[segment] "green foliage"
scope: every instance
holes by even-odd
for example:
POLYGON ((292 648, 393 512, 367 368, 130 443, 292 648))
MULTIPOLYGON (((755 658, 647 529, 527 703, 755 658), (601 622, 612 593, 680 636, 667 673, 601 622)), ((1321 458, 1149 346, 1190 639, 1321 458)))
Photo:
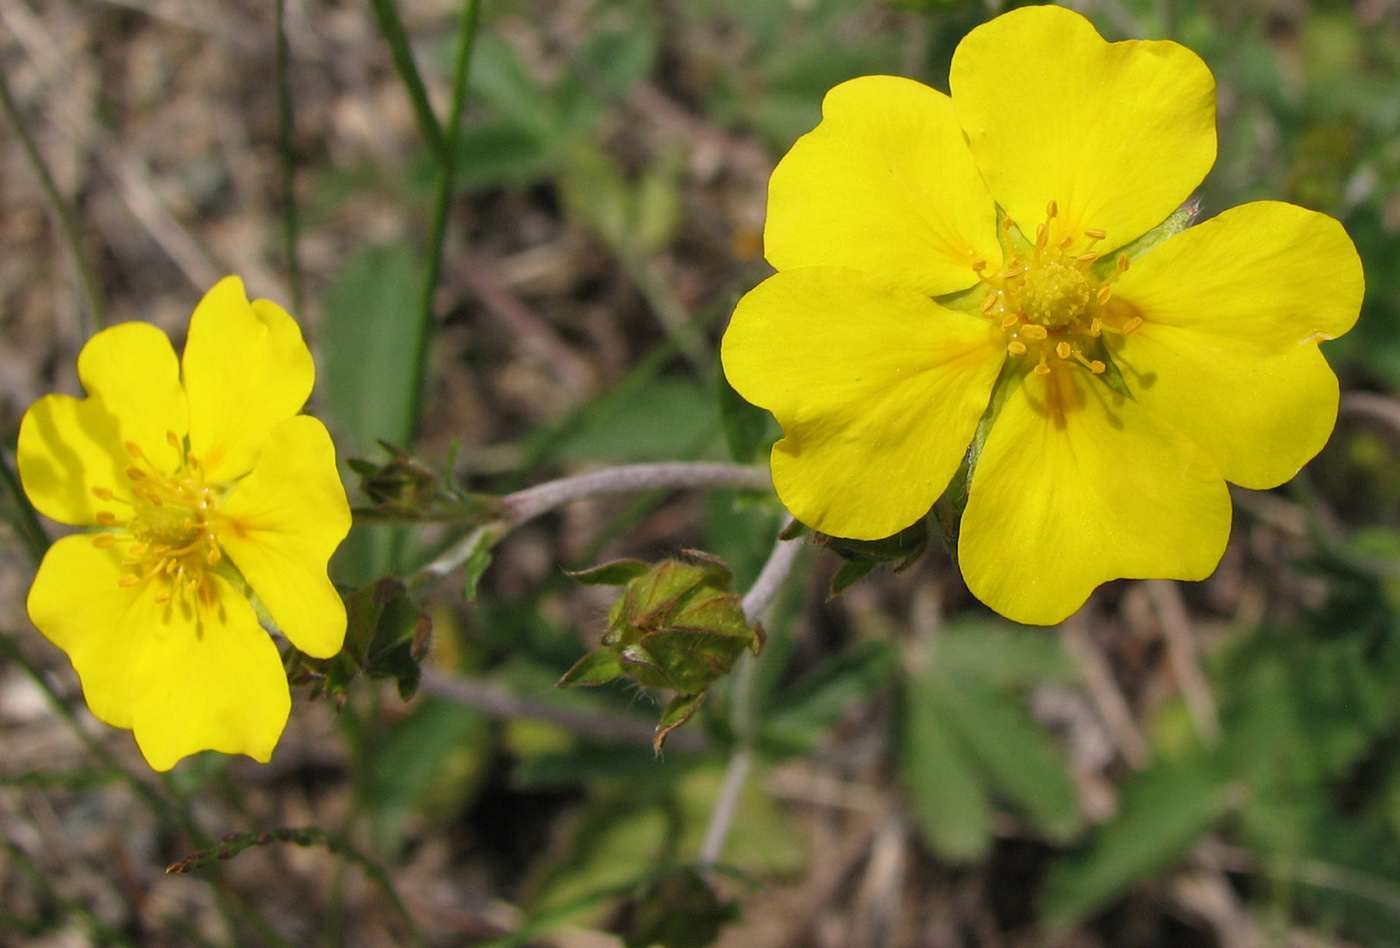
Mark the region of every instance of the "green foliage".
POLYGON ((1067 678, 1068 660, 1042 633, 990 623, 970 622, 943 628, 905 675, 900 688, 899 776, 925 839, 936 852, 954 862, 982 858, 990 847, 996 804, 1011 806, 1051 839, 1066 841, 1079 829, 1081 819, 1072 783, 1056 741, 1029 715, 1023 690, 1033 685, 1067 678))

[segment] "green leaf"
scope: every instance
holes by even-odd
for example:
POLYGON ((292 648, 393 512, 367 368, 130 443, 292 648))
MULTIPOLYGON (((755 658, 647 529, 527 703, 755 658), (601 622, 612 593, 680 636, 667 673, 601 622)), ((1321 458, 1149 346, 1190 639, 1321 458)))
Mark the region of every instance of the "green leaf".
POLYGON ((887 642, 869 641, 855 646, 825 661, 782 695, 767 714, 763 731, 764 739, 794 753, 812 750, 839 721, 852 704, 879 694, 890 685, 898 669, 899 656, 896 648, 887 642))
POLYGON ((901 690, 898 772, 899 781, 911 802, 916 821, 928 845, 944 859, 957 862, 974 861, 984 856, 990 845, 994 814, 976 765, 963 749, 936 687, 912 680, 901 690))
POLYGON ((737 918, 737 905, 732 902, 722 902, 700 873, 691 867, 678 867, 652 878, 620 906, 612 931, 621 937, 626 948, 651 948, 654 944, 667 948, 705 948, 717 939, 723 926, 737 918))
POLYGON ((568 572, 569 576, 584 585, 622 585, 646 573, 652 567, 648 563, 635 559, 624 559, 603 564, 583 570, 568 572))
POLYGON ((1136 776, 1125 787, 1118 814, 1099 831, 1079 856, 1056 866, 1049 877, 1044 896, 1046 918, 1059 925, 1071 925, 1113 901, 1137 881, 1171 863, 1191 848, 1222 816, 1230 802, 1231 781, 1226 770, 1209 757, 1199 754, 1177 761, 1163 759, 1136 776))
POLYGON ((943 706, 956 729, 962 743, 986 775, 988 786, 994 795, 1016 806, 1053 840, 1065 841, 1082 825, 1076 794, 1060 747, 1031 716, 1020 694, 997 689, 983 680, 960 675, 949 682, 943 694, 943 706))
POLYGON ((653 740, 653 749, 659 754, 669 733, 686 723, 703 702, 707 692, 702 691, 695 694, 677 695, 666 706, 658 723, 653 740))

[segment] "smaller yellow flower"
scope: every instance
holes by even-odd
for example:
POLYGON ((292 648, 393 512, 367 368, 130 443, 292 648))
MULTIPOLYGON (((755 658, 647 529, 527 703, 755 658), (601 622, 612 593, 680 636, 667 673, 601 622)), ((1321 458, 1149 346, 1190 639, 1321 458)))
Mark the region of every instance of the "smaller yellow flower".
POLYGON ((78 355, 78 372, 88 398, 48 395, 29 408, 21 424, 16 455, 23 487, 37 510, 57 522, 98 529, 58 540, 44 557, 27 598, 34 626, 70 657, 93 715, 113 726, 131 729, 148 764, 161 772, 198 750, 213 750, 268 761, 290 714, 290 695, 277 647, 260 626, 255 601, 297 649, 319 658, 339 652, 347 626, 344 606, 326 573, 328 559, 350 529, 350 512, 328 432, 319 420, 299 414, 312 389, 315 368, 296 322, 269 300, 248 301, 241 280, 228 276, 203 297, 191 319, 182 361, 163 332, 146 323, 124 323, 95 335, 78 355))

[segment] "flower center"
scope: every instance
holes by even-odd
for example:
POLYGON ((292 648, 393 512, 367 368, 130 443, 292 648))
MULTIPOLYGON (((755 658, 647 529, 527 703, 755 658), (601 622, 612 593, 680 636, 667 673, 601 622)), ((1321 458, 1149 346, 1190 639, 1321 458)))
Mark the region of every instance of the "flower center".
POLYGON ((173 597, 198 596, 206 605, 212 603, 214 591, 208 579, 209 572, 223 557, 213 532, 213 519, 220 493, 206 485, 201 463, 185 451, 181 440, 173 432, 167 434, 168 442, 180 452, 181 461, 175 473, 160 472, 133 441, 124 445, 133 462, 124 472, 131 484, 129 501, 120 498, 109 488, 94 487, 91 492, 99 499, 125 505, 131 511, 124 519, 108 509, 96 512, 96 522, 110 531, 95 535, 94 544, 102 549, 126 543, 122 565, 131 569, 118 582, 126 588, 148 581, 157 584, 156 601, 165 603, 173 597))
POLYGON ((1107 236, 1103 230, 1087 229, 1081 235, 1069 233, 1058 223, 1058 205, 1052 200, 1047 207, 1045 222, 1037 226, 1034 245, 1019 250, 1011 247, 1011 234, 1016 225, 1009 218, 1002 221, 1007 260, 999 271, 988 274, 984 260, 972 264, 989 291, 981 306, 982 315, 997 322, 1006 334, 1008 354, 1031 364, 1036 374, 1049 374, 1055 366, 1079 367, 1099 376, 1108 366, 1097 356, 1103 354, 1102 333, 1131 334, 1141 323, 1141 319, 1108 306, 1114 281, 1129 267, 1128 257, 1121 254, 1114 270, 1100 278, 1093 269, 1101 254, 1091 248, 1107 236))

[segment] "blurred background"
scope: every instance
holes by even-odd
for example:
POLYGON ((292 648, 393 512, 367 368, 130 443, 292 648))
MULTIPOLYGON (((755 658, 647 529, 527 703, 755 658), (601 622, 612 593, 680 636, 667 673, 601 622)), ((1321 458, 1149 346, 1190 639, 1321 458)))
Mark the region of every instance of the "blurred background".
MULTIPOLYGON (((1285 199, 1341 218, 1359 247, 1369 286, 1358 328, 1325 348, 1346 393, 1333 442, 1292 484, 1268 493, 1237 491, 1234 534, 1220 569, 1205 583, 1111 583, 1059 629, 1013 627, 974 602, 940 546, 899 574, 882 570, 828 599, 839 558, 809 549, 768 619, 769 649, 752 667, 754 765, 719 872, 691 871, 736 741, 732 700, 723 685, 659 759, 649 747, 655 700, 623 685, 558 694, 552 684, 600 635, 609 599, 563 573, 619 556, 661 557, 694 546, 725 556, 747 589, 784 521, 772 499, 717 490, 577 503, 508 537, 467 600, 460 576, 420 591, 435 636, 429 664, 474 690, 402 701, 392 683, 362 679, 337 698, 300 701, 271 765, 201 754, 162 779, 144 767, 129 735, 91 720, 67 660, 32 629, 22 607, 39 542, 8 490, 0 510, 0 944, 22 946, 630 946, 1212 948, 1400 945, 1400 218, 1400 4, 1390 0, 1083 0, 1074 4, 1109 38, 1173 38, 1200 53, 1219 81, 1220 159, 1201 192, 1204 217, 1250 199, 1285 199), (181 876, 163 871, 231 834, 243 835, 181 876)), ((500 492, 604 465, 671 458, 760 462, 776 428, 724 388, 716 345, 735 299, 769 272, 761 254, 766 179, 780 154, 818 121, 824 91, 857 74, 899 73, 945 89, 950 54, 965 32, 1010 5, 970 0, 485 0, 455 149, 433 146, 449 123, 463 9, 451 0, 0 0, 0 420, 7 466, 24 408, 50 390, 78 394, 74 356, 96 326, 140 318, 180 335, 198 297, 227 272, 297 313, 319 359, 316 409, 346 455, 384 462, 383 438, 465 489, 500 492)), ((345 589, 415 569, 460 535, 439 526, 358 528, 333 566, 345 589)))

